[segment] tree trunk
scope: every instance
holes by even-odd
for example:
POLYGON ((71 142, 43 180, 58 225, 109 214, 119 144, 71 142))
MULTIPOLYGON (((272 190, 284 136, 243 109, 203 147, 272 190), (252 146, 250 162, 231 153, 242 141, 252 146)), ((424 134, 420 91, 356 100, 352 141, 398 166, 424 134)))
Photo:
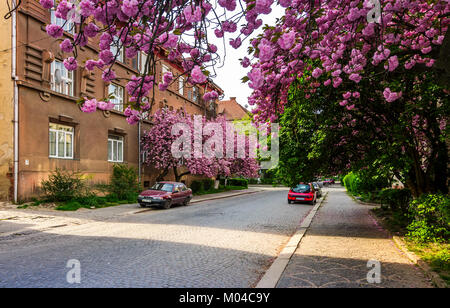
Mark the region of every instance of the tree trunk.
POLYGON ((169 170, 167 169, 168 168, 164 169, 162 173, 160 173, 156 179, 157 182, 164 180, 164 178, 168 173, 169 170))
POLYGON ((180 182, 183 176, 190 174, 190 172, 189 171, 179 174, 178 173, 177 167, 173 167, 173 168, 175 179, 176 182, 180 182))

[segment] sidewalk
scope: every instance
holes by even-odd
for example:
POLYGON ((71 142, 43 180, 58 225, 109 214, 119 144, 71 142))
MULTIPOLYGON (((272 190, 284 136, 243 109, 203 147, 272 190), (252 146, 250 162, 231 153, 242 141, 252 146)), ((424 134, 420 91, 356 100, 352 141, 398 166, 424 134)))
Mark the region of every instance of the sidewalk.
POLYGON ((327 199, 318 211, 312 223, 288 264, 277 284, 277 288, 316 287, 362 287, 366 288, 375 287, 388 287, 393 288, 402 287, 433 287, 421 270, 414 266, 409 260, 395 245, 384 230, 380 228, 369 214, 370 206, 358 204, 349 197, 342 187, 330 188, 327 199), (368 283, 367 278, 368 272, 374 268, 368 266, 369 259, 379 261, 381 266, 381 283, 368 283))

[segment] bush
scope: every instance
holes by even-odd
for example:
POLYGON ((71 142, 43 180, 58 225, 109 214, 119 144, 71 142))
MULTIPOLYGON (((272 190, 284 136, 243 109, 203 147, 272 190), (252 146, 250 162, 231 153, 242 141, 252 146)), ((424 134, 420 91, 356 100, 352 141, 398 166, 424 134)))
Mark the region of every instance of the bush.
POLYGON ((348 173, 343 179, 343 181, 344 185, 349 192, 353 194, 357 194, 358 193, 358 189, 357 188, 359 179, 358 179, 357 175, 352 172, 348 173))
POLYGON ((72 201, 77 202, 82 205, 86 207, 97 207, 99 204, 98 197, 92 194, 86 196, 78 197, 70 201, 72 201))
POLYGON ((190 187, 193 193, 195 193, 203 191, 203 183, 200 181, 195 180, 193 181, 192 182, 190 187))
POLYGON ((258 179, 256 178, 250 178, 249 180, 248 178, 248 183, 251 184, 258 184, 258 179))
POLYGON ((240 178, 232 178, 227 181, 227 185, 232 186, 238 186, 248 188, 248 180, 240 178))
POLYGON ((79 202, 75 201, 70 201, 68 202, 63 204, 57 207, 56 210, 67 211, 75 211, 80 208, 83 207, 79 202))
POLYGON ((409 205, 412 199, 412 195, 410 189, 384 189, 378 193, 377 198, 381 203, 389 206, 392 211, 400 211, 403 213, 407 213, 409 205))
POLYGON ((447 241, 450 237, 450 198, 446 196, 437 194, 431 194, 427 195, 423 195, 419 198, 411 202, 409 209, 411 216, 414 220, 407 228, 409 232, 408 232, 407 237, 416 242, 438 242, 447 241))
POLYGON ((118 194, 112 193, 108 194, 105 198, 106 198, 106 202, 113 203, 115 203, 119 201, 119 199, 117 195, 118 194))
POLYGON ((62 169, 57 169, 49 176, 48 180, 43 180, 41 183, 41 187, 46 197, 50 201, 67 201, 80 196, 83 194, 85 188, 85 184, 81 177, 81 174, 77 172, 61 170, 62 169))
POLYGON ((389 179, 384 175, 374 169, 364 169, 366 170, 361 170, 356 173, 351 172, 341 179, 342 183, 351 194, 356 195, 366 195, 370 198, 378 191, 384 188, 389 186, 389 179))
POLYGON ((139 187, 137 174, 135 168, 122 164, 115 164, 113 167, 113 171, 110 182, 109 186, 109 190, 111 194, 115 194, 119 200, 127 200, 131 194, 135 194, 139 192, 139 187))
POLYGON ((214 188, 214 180, 210 179, 206 179, 202 181, 203 185, 203 189, 206 191, 208 191, 214 188))

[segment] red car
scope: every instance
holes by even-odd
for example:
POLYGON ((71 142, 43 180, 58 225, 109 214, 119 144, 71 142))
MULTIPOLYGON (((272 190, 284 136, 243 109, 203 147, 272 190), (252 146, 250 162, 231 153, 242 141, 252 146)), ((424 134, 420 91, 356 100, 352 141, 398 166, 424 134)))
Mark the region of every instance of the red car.
POLYGON ((188 205, 192 197, 192 189, 187 188, 185 184, 176 182, 168 182, 158 182, 154 185, 148 190, 143 191, 138 197, 138 202, 141 207, 145 207, 149 205, 153 206, 154 205, 162 207, 168 209, 175 204, 188 205))
POLYGON ((306 184, 300 184, 290 189, 288 195, 288 203, 290 204, 293 202, 307 202, 312 205, 317 202, 317 194, 315 190, 313 185, 310 183, 306 184))

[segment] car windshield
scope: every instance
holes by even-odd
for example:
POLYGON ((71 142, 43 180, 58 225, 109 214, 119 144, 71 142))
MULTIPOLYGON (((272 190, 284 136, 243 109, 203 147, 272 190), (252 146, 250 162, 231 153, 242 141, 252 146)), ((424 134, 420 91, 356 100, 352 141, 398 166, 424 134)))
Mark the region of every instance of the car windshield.
POLYGON ((155 183, 157 184, 153 185, 151 189, 154 190, 159 190, 163 191, 172 192, 173 190, 173 184, 161 183, 155 183))
POLYGON ((292 191, 296 193, 309 193, 311 189, 309 185, 305 184, 301 184, 297 185, 298 186, 292 188, 292 191))

